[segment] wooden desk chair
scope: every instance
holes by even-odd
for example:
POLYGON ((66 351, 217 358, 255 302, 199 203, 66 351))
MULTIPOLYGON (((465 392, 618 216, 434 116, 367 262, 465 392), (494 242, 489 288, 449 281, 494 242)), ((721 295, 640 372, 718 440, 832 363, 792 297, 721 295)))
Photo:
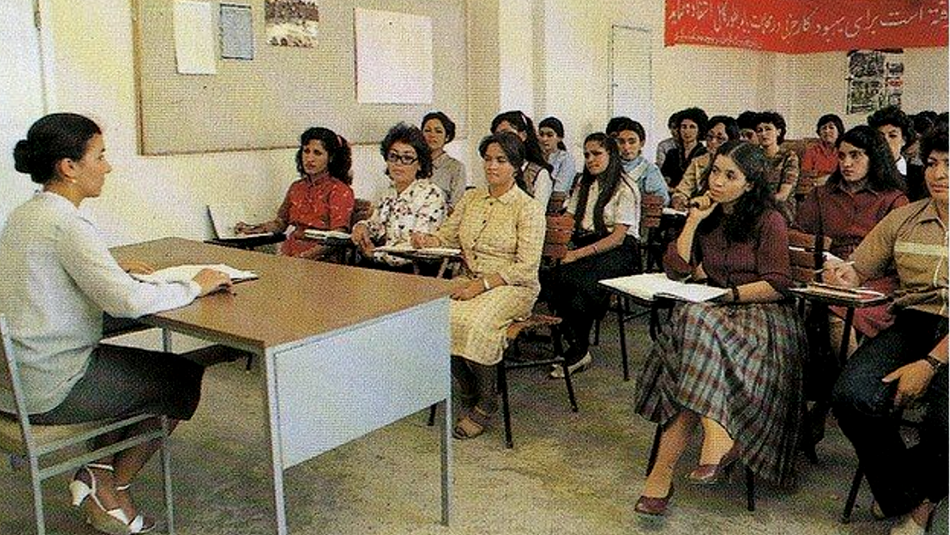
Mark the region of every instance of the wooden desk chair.
MULTIPOLYGON (((502 412, 504 420, 506 447, 513 448, 508 383, 508 370, 559 365, 563 367, 565 383, 572 411, 577 413, 578 409, 570 374, 567 369, 568 365, 564 357, 560 327, 562 319, 555 316, 534 313, 524 321, 516 321, 509 326, 506 333, 508 345, 502 360, 497 367, 498 377, 498 385, 502 399, 502 412), (544 360, 514 361, 510 357, 512 352, 518 353, 519 349, 518 345, 523 333, 536 332, 542 329, 550 330, 553 356, 544 360)), ((574 222, 572 217, 567 215, 547 215, 546 235, 542 255, 542 268, 556 266, 568 251, 568 246, 573 230, 574 222)))
POLYGON ((117 443, 91 451, 75 451, 92 439, 117 430, 127 429, 145 420, 156 417, 152 415, 140 415, 120 420, 102 421, 71 425, 32 425, 26 411, 25 398, 6 318, 0 314, 0 330, 3 358, 0 364, 0 386, 12 391, 15 403, 16 418, 0 415, 0 450, 11 456, 12 464, 16 467, 18 458, 29 467, 37 529, 38 535, 45 535, 46 531, 41 484, 45 480, 77 469, 86 464, 149 441, 159 439, 161 446, 161 455, 168 533, 174 535, 174 527, 170 464, 170 454, 167 446, 168 422, 161 416, 161 428, 131 437, 117 443))
POLYGON ((562 192, 556 191, 551 193, 546 210, 547 214, 558 214, 562 213, 565 207, 564 204, 568 196, 567 192, 562 192))
POLYGON ((655 268, 656 271, 662 271, 662 257, 665 244, 661 226, 663 219, 663 198, 658 195, 643 195, 641 203, 641 236, 645 236, 646 256, 646 266, 638 266, 638 272, 645 272, 655 268))

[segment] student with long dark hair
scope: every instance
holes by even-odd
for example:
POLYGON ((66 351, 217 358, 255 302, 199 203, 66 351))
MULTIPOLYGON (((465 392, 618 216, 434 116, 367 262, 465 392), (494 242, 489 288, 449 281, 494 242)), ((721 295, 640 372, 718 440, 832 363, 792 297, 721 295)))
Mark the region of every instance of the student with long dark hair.
POLYGON ((510 132, 516 134, 524 144, 524 162, 521 169, 521 177, 517 185, 538 201, 541 205, 546 207, 554 186, 554 181, 551 174, 552 167, 546 160, 531 119, 521 111, 515 110, 502 113, 496 116, 491 123, 491 133, 510 132))
POLYGON ((281 245, 281 254, 305 258, 318 259, 323 257, 327 248, 303 236, 306 229, 349 231, 355 199, 351 184, 350 168, 352 159, 349 144, 343 137, 326 128, 314 127, 302 132, 295 160, 300 179, 291 184, 275 219, 264 223, 252 224, 241 222, 236 226, 236 231, 242 233, 283 232, 291 225, 295 229, 281 245))
MULTIPOLYGON (((585 168, 574 193, 568 201, 567 211, 574 219, 573 246, 551 276, 549 293, 555 310, 564 321, 570 346, 566 356, 569 374, 581 371, 591 364, 592 358, 588 351, 590 333, 595 318, 602 315, 607 296, 598 286, 598 281, 634 273, 640 262, 638 248, 640 212, 640 194, 638 185, 624 173, 622 160, 615 140, 602 132, 588 135, 584 144, 585 168)), ((563 366, 552 366, 551 378, 563 378, 563 366)))
POLYGON ((804 331, 795 307, 783 297, 791 279, 786 222, 774 207, 766 179, 768 160, 760 147, 744 142, 731 141, 721 146, 708 174, 710 205, 704 208, 691 207, 680 237, 670 245, 663 264, 669 278, 704 282, 728 290, 720 302, 675 303, 670 320, 662 326, 637 382, 636 412, 662 427, 656 458, 634 510, 643 515, 665 515, 673 489, 674 469, 698 423, 702 422, 703 443, 698 467, 687 477, 693 484, 708 485, 721 481, 736 461, 741 461, 759 475, 777 482, 787 481, 794 463, 802 400, 800 363, 805 346, 804 331))
MULTIPOLYGON (((830 176, 826 184, 815 188, 803 200, 796 217, 795 227, 812 234, 820 234, 832 238, 830 253, 847 260, 865 236, 891 211, 909 202, 902 189, 903 185, 883 137, 869 126, 859 125, 843 134, 837 142, 838 169, 830 176)), ((861 308, 855 311, 854 326, 859 333, 872 337, 894 321, 887 305, 882 306, 861 308)), ((873 289, 889 294, 897 288, 896 272, 868 282, 873 289)), ((832 347, 839 347, 843 323, 839 320, 832 323, 832 347)), ((833 308, 834 315, 843 318, 845 310, 833 308)), ((849 344, 853 350, 857 344, 849 344)))
MULTIPOLYGON (((12 212, 0 237, 0 310, 6 317, 25 392, 25 400, 31 423, 41 425, 79 424, 142 414, 167 415, 173 427, 194 414, 200 397, 204 365, 227 357, 219 345, 181 355, 103 344, 103 312, 118 318, 134 318, 187 305, 197 298, 232 284, 225 273, 204 269, 190 281, 154 284, 136 281, 129 273, 149 273, 152 268, 140 262, 116 263, 92 222, 78 211, 83 200, 99 197, 111 167, 106 158, 104 138, 98 124, 82 115, 56 112, 33 123, 26 138, 14 146, 15 170, 28 174, 43 190, 12 212)), ((76 473, 69 486, 74 506, 82 507, 87 523, 105 533, 143 533, 155 527, 155 520, 139 513, 128 491, 140 470, 159 446, 152 441, 88 463, 76 473)), ((159 418, 150 418, 127 433, 114 433, 97 439, 96 447, 105 447, 161 425, 159 418)), ((0 410, 8 415, 15 411, 12 389, 0 383, 0 410)))

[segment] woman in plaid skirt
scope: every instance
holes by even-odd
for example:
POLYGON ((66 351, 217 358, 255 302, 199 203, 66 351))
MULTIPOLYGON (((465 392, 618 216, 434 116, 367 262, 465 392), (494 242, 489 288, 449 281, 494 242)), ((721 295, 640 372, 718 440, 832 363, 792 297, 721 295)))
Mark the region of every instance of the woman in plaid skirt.
POLYGON ((804 330, 795 309, 782 295, 791 282, 786 223, 775 207, 766 179, 769 162, 761 148, 742 141, 730 141, 721 146, 708 172, 708 202, 693 204, 680 237, 669 248, 663 264, 670 279, 700 281, 730 290, 717 302, 675 304, 669 323, 663 326, 638 379, 637 413, 663 427, 656 458, 635 509, 640 514, 663 515, 672 496, 674 467, 699 423, 704 437, 699 466, 688 475, 692 483, 710 485, 719 482, 738 459, 764 478, 781 482, 789 475, 796 446, 802 398, 800 361, 805 350, 804 330))

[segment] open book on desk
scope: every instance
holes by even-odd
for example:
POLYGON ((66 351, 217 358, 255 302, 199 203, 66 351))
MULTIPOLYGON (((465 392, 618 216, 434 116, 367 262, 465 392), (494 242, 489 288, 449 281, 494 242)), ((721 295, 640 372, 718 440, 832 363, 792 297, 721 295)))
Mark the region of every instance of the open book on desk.
POLYGON ((414 248, 408 243, 387 246, 381 246, 375 247, 374 252, 387 253, 398 255, 406 255, 422 257, 453 257, 461 255, 461 249, 456 248, 436 247, 414 248))
POLYGON ((343 241, 351 241, 351 234, 345 232, 328 230, 306 229, 303 233, 306 238, 318 241, 334 241, 338 240, 343 241))
POLYGON ((646 301, 652 301, 658 298, 669 298, 682 301, 695 302, 700 302, 712 300, 728 293, 730 289, 718 288, 701 284, 687 283, 671 280, 663 273, 649 273, 603 280, 599 281, 601 284, 646 301))
POLYGON ((205 264, 201 265, 180 265, 157 270, 150 274, 140 274, 134 273, 130 275, 139 281, 153 283, 183 282, 191 280, 203 269, 210 269, 222 272, 228 274, 233 282, 239 282, 249 280, 257 279, 258 275, 254 272, 241 270, 232 267, 225 264, 205 264))
POLYGON ((266 216, 249 211, 243 204, 238 203, 208 204, 208 211, 215 234, 219 240, 243 240, 273 235, 273 233, 265 233, 243 234, 236 232, 235 227, 239 222, 254 223, 265 220, 266 216))

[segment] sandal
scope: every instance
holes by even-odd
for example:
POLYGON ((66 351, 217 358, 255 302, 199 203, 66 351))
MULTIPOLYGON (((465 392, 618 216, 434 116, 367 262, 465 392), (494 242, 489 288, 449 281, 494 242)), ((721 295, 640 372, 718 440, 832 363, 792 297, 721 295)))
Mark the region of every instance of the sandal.
POLYGON ((85 521, 98 531, 112 535, 127 535, 131 534, 129 523, 125 514, 121 508, 106 510, 97 495, 98 481, 91 469, 97 469, 111 472, 115 470, 111 465, 90 463, 83 466, 70 483, 69 488, 72 498, 72 505, 76 507, 82 507, 85 513, 85 521), (78 478, 83 471, 88 475, 90 480, 88 484, 78 478))
POLYGON ((491 415, 482 411, 479 407, 475 406, 469 413, 458 420, 453 430, 453 437, 462 440, 475 438, 482 434, 490 421, 491 415))
MULTIPOLYGON (((156 527, 156 523, 153 518, 137 514, 135 517, 126 523, 130 534, 147 533, 151 531, 156 527)), ((128 492, 131 485, 129 483, 128 484, 116 486, 114 490, 118 492, 128 492)), ((124 518, 128 517, 122 511, 124 518)))

